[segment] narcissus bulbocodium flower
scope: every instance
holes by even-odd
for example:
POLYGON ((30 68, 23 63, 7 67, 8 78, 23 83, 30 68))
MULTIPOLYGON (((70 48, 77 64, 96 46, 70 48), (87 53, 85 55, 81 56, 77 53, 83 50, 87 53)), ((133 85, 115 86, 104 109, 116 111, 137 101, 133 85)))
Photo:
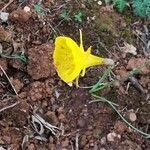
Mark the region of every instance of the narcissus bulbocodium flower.
POLYGON ((53 56, 54 64, 57 72, 60 78, 69 85, 71 86, 73 81, 76 79, 76 85, 78 88, 78 80, 81 73, 82 78, 84 76, 87 68, 92 66, 105 64, 112 65, 114 64, 113 60, 99 57, 91 54, 91 47, 88 48, 87 51, 84 51, 82 37, 82 33, 80 29, 80 46, 78 46, 76 42, 70 38, 68 37, 62 36, 58 36, 55 41, 55 44, 53 56))

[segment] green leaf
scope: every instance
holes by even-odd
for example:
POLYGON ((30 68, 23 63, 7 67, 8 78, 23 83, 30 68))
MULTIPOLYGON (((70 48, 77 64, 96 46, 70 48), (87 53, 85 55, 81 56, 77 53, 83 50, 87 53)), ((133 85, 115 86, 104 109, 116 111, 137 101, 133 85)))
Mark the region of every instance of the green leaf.
POLYGON ((116 7, 118 11, 122 13, 126 5, 127 1, 125 0, 113 0, 113 5, 116 7))
POLYGON ((74 15, 75 21, 82 22, 82 16, 83 16, 81 12, 78 12, 74 15))
POLYGON ((23 62, 23 63, 27 63, 27 58, 24 54, 20 53, 18 53, 17 55, 16 53, 16 57, 15 55, 16 59, 17 59, 23 62))
POLYGON ((45 14, 42 10, 40 5, 39 4, 35 4, 37 5, 34 5, 34 11, 36 12, 41 16, 45 16, 45 14))
POLYGON ((142 17, 146 16, 145 15, 145 10, 142 0, 133 0, 133 4, 132 5, 135 15, 142 17))
POLYGON ((144 3, 145 10, 145 14, 148 18, 149 20, 150 18, 150 0, 144 0, 143 4, 144 3))
POLYGON ((34 9, 36 12, 40 12, 41 11, 41 7, 40 6, 36 4, 35 6, 34 4, 34 9))
POLYGON ((62 10, 60 14, 60 17, 65 20, 67 21, 71 20, 70 15, 69 17, 69 12, 66 10, 62 10))

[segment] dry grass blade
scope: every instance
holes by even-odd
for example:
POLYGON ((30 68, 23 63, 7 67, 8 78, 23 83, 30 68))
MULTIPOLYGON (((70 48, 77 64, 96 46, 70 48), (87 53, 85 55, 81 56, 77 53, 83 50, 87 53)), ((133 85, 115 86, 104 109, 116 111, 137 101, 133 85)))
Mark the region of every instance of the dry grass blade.
POLYGON ((40 135, 42 135, 44 133, 44 129, 43 125, 36 117, 32 115, 32 123, 35 131, 40 135), (37 124, 39 125, 38 129, 36 125, 37 124))
POLYGON ((20 103, 18 102, 15 103, 9 106, 3 107, 5 108, 0 109, 0 114, 2 111, 6 111, 4 110, 12 108, 18 104, 20 103))
POLYGON ((18 96, 18 94, 15 88, 10 80, 2 66, 0 64, 0 67, 2 71, 6 77, 13 89, 16 95, 18 96))
POLYGON ((57 135, 58 131, 62 130, 61 129, 55 126, 54 126, 47 122, 41 117, 37 114, 33 114, 35 115, 32 115, 32 122, 37 133, 39 133, 41 135, 44 131, 44 127, 48 129, 52 132, 53 135, 57 135), (42 130, 38 131, 35 124, 34 123, 34 122, 38 123, 40 125, 41 129, 42 130))
POLYGON ((14 0, 9 0, 9 1, 0 11, 4 11, 14 0))
POLYGON ((22 150, 26 149, 25 148, 25 144, 29 141, 29 136, 27 135, 26 134, 23 138, 22 145, 21 143, 22 150))
POLYGON ((76 149, 74 150, 79 150, 79 133, 77 133, 76 136, 75 141, 77 142, 75 143, 76 149))

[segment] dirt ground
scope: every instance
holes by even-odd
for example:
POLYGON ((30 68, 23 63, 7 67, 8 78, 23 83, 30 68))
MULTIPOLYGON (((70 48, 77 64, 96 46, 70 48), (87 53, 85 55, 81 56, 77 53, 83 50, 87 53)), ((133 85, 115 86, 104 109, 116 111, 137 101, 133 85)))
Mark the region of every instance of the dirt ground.
POLYGON ((9 14, 7 21, 0 19, 0 117, 0 150, 96 150, 150 150, 150 140, 128 126, 108 104, 101 102, 90 103, 94 98, 91 94, 88 89, 81 87, 87 87, 95 84, 104 73, 107 68, 106 66, 99 66, 88 69, 84 78, 80 78, 79 82, 80 88, 70 87, 59 78, 54 67, 52 57, 54 46, 54 41, 57 36, 62 35, 69 36, 79 43, 79 29, 82 29, 85 49, 92 45, 92 53, 99 56, 111 58, 116 62, 111 75, 107 80, 109 82, 113 79, 117 80, 116 85, 99 90, 96 94, 105 98, 108 100, 118 104, 117 110, 135 127, 145 133, 150 133, 150 65, 145 65, 137 74, 133 74, 132 77, 125 79, 129 71, 140 66, 149 60, 150 53, 145 53, 143 43, 141 40, 145 27, 149 30, 146 36, 147 40, 150 41, 150 21, 133 15, 131 10, 127 10, 122 14, 120 14, 110 6, 98 5, 97 1, 83 0, 40 0, 3 0, 0 4, 0 9, 9 14))

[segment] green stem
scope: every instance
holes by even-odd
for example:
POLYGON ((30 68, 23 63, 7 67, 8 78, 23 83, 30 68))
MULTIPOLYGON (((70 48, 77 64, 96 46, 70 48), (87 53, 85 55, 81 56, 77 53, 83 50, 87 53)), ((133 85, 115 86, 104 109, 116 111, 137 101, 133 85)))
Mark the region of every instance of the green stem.
POLYGON ((146 137, 144 138, 150 138, 150 134, 144 132, 138 129, 128 122, 121 114, 116 108, 113 103, 102 97, 92 94, 92 96, 97 97, 95 98, 99 98, 99 100, 93 101, 90 102, 97 102, 102 101, 108 103, 116 112, 125 123, 130 127, 136 131, 144 136, 146 137))
POLYGON ((110 65, 106 71, 105 71, 103 75, 95 85, 93 85, 93 88, 88 92, 93 93, 93 91, 94 91, 99 87, 100 83, 102 83, 106 78, 109 74, 111 72, 112 68, 110 65))

